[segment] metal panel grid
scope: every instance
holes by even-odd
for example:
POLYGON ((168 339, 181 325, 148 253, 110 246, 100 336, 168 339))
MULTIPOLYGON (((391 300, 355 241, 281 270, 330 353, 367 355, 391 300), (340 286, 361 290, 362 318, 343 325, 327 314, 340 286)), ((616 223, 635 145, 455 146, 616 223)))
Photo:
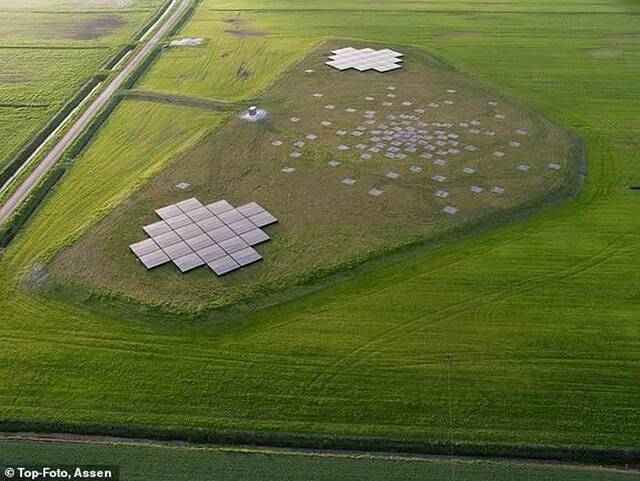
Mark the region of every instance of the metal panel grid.
POLYGON ((350 47, 346 47, 338 50, 334 50, 325 64, 338 70, 355 69, 359 71, 373 70, 382 73, 401 68, 403 54, 389 49, 375 50, 369 48, 361 49, 357 49, 350 47))
POLYGON ((143 265, 149 270, 172 261, 182 273, 206 264, 218 277, 263 259, 262 256, 251 247, 271 239, 261 228, 276 223, 278 219, 254 201, 237 207, 224 200, 205 205, 194 197, 160 208, 155 211, 162 220, 142 227, 151 238, 129 245, 130 249, 143 265))

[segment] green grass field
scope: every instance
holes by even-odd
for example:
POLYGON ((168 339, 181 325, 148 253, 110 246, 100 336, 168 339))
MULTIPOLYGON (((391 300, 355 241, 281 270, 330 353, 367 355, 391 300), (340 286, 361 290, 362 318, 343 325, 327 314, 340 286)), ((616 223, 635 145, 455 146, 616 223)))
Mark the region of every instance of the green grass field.
MULTIPOLYGON (((639 271, 640 196, 626 185, 640 182, 638 167, 640 33, 637 22, 640 5, 630 1, 574 1, 562 3, 534 0, 482 3, 459 1, 433 3, 353 2, 348 9, 318 1, 261 3, 235 0, 223 3, 203 2, 203 16, 216 8, 242 9, 245 26, 300 45, 285 63, 301 58, 308 46, 330 36, 413 45, 436 53, 463 71, 499 89, 545 117, 574 129, 587 144, 589 176, 583 191, 577 200, 510 225, 433 251, 428 250, 355 275, 341 283, 292 302, 222 323, 194 322, 179 318, 150 323, 121 313, 98 314, 84 304, 21 290, 16 280, 36 260, 59 249, 141 184, 136 174, 108 183, 91 173, 104 168, 101 155, 78 163, 0 261, 0 417, 7 419, 50 420, 343 435, 357 435, 436 440, 447 438, 449 428, 446 351, 456 356, 451 371, 452 424, 455 440, 477 442, 640 447, 639 327, 637 322, 639 271), (80 213, 70 221, 65 211, 77 208, 80 213)), ((235 95, 191 87, 183 92, 216 98, 235 95)), ((284 63, 263 74, 274 80, 284 63)), ((232 67, 218 82, 224 84, 236 74, 232 67)), ((255 95, 257 85, 247 85, 247 95, 255 95)))
POLYGON ((4 20, 0 28, 0 137, 3 141, 0 146, 0 169, 37 132, 44 127, 47 123, 65 103, 71 100, 79 89, 100 71, 109 58, 114 55, 147 20, 160 4, 160 0, 129 5, 125 8, 105 8, 105 4, 67 0, 53 3, 39 2, 0 2, 0 12, 4 20))
POLYGON ((350 73, 323 68, 326 52, 345 44, 337 41, 321 48, 281 76, 280 82, 262 94, 260 103, 269 113, 269 121, 251 125, 238 117, 190 151, 72 247, 61 253, 48 271, 55 288, 71 285, 97 292, 116 293, 148 304, 189 311, 223 307, 258 298, 274 291, 281 293, 305 280, 351 266, 365 259, 420 240, 441 237, 453 229, 474 222, 495 225, 495 216, 541 199, 558 198, 577 183, 580 149, 566 132, 450 69, 448 65, 418 51, 404 49, 408 58, 403 69, 393 75, 350 73), (171 263, 148 273, 129 251, 128 245, 147 237, 140 228, 157 220, 154 209, 183 199, 194 195, 206 203, 225 198, 236 205, 256 200, 279 218, 279 224, 268 229, 274 241, 258 247, 265 261, 220 279, 206 267, 184 275, 171 263), (431 133, 429 159, 421 157, 422 147, 415 152, 401 150, 406 158, 386 158, 384 149, 376 153, 366 150, 375 145, 402 148, 379 142, 391 131, 405 127, 431 133), (443 137, 439 125, 455 138, 456 149, 436 138, 443 137), (480 122, 475 134, 458 125, 467 121, 480 122), (368 124, 362 113, 377 109, 375 124, 368 124), (384 191, 378 199, 366 194, 373 185, 384 191), (192 185, 187 193, 172 187, 184 180, 192 185), (441 209, 452 205, 460 211, 453 215, 445 214, 441 209), (349 188, 341 182, 348 175, 358 180, 349 188), (492 194, 489 189, 496 185, 507 190, 501 195, 492 194), (286 165, 297 167, 294 173, 286 175, 280 170, 286 165), (563 167, 559 172, 548 168, 550 160, 563 167), (515 167, 524 162, 532 168, 524 173, 515 167), (331 158, 342 161, 338 168, 326 164, 331 158), (447 177, 445 183, 432 180, 434 174, 447 177), (470 192, 470 185, 482 186, 482 193, 470 192), (401 176, 393 180, 384 176, 391 171, 401 176), (350 144, 349 151, 338 151, 336 146, 350 144), (473 175, 462 172, 463 167, 477 169, 473 175), (503 158, 494 157, 493 151, 507 152, 503 158), (417 174, 409 169, 416 164, 423 170, 417 174), (294 159, 288 155, 293 151, 302 156, 294 159), (445 189, 448 198, 435 195, 445 189), (499 99, 497 108, 487 103, 499 99), (275 139, 285 144, 273 147, 275 139), (524 128, 526 136, 515 133, 524 128), (331 126, 321 124, 331 118, 331 126), (508 145, 516 139, 518 147, 508 145), (467 145, 478 150, 465 151, 467 145), (409 116, 417 120, 400 120, 409 116))
POLYGON ((0 136, 6 140, 0 149, 0 167, 11 159, 11 155, 17 151, 27 140, 46 124, 49 119, 90 79, 91 75, 78 75, 80 71, 97 72, 108 56, 110 50, 100 49, 74 50, 56 49, 22 49, 0 49, 0 64, 5 66, 0 74, 0 136))
POLYGON ((303 479, 314 481, 343 479, 381 481, 441 480, 476 481, 623 481, 638 479, 638 474, 577 467, 512 463, 495 461, 459 461, 451 462, 441 459, 426 459, 394 457, 372 457, 353 454, 303 453, 267 450, 248 450, 229 448, 185 447, 123 443, 63 443, 14 441, 0 441, 0 467, 10 465, 50 463, 61 464, 105 464, 119 466, 120 479, 124 481, 239 481, 243 480, 260 481, 296 481, 303 479))
POLYGON ((176 37, 191 37, 205 40, 204 45, 187 47, 173 47, 163 51, 158 62, 141 79, 140 88, 155 91, 186 94, 191 96, 224 100, 237 100, 255 95, 272 83, 280 72, 318 44, 321 37, 309 38, 290 38, 256 30, 235 12, 211 12, 209 3, 205 2, 197 11, 196 15, 176 37))

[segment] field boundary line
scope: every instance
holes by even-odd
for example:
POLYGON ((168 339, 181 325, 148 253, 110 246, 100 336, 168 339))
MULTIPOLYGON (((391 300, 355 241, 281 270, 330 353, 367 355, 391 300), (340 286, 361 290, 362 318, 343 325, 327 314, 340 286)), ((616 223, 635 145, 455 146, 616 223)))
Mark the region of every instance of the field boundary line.
POLYGON ((328 436, 308 434, 293 434, 270 432, 220 431, 191 428, 170 428, 62 422, 49 422, 0 419, 0 439, 24 439, 72 442, 87 442, 156 444, 170 446, 190 445, 194 448, 213 448, 233 450, 292 450, 302 453, 360 453, 364 454, 379 453, 387 456, 424 457, 428 456, 449 459, 474 458, 482 462, 491 459, 515 460, 539 463, 608 466, 640 471, 640 448, 507 444, 487 443, 453 442, 453 455, 449 441, 422 441, 402 439, 359 437, 328 436))
POLYGON ((226 453, 236 453, 278 456, 294 456, 316 458, 325 458, 359 460, 368 460, 379 459, 391 461, 438 463, 451 462, 463 464, 486 463, 507 463, 524 467, 555 467, 563 469, 580 469, 588 471, 595 471, 621 473, 640 473, 640 469, 615 467, 593 464, 519 458, 460 456, 405 453, 397 452, 319 449, 311 448, 281 448, 270 446, 262 446, 242 445, 234 446, 210 444, 198 444, 179 441, 160 441, 149 439, 116 438, 106 437, 74 435, 62 435, 54 433, 46 435, 40 435, 32 433, 20 433, 12 434, 0 433, 0 441, 36 443, 50 443, 92 445, 100 446, 147 447, 192 451, 204 451, 226 453))
POLYGON ((429 14, 458 15, 477 14, 498 15, 502 14, 535 15, 558 15, 562 16, 591 15, 639 16, 640 12, 627 12, 611 11, 607 12, 599 11, 561 11, 523 10, 503 10, 497 11, 465 9, 456 10, 436 9, 432 10, 422 9, 360 9, 338 8, 329 9, 311 8, 255 8, 221 9, 211 8, 206 11, 217 12, 281 13, 314 13, 312 12, 323 13, 329 12, 338 13, 396 13, 429 14))
POLYGON ((133 53, 137 45, 134 43, 126 43, 103 65, 102 69, 111 71, 118 70, 121 65, 128 56, 133 53))
POLYGON ((121 92, 121 97, 161 103, 212 110, 221 111, 231 109, 246 102, 223 101, 199 97, 177 94, 160 92, 149 90, 128 89, 121 92))

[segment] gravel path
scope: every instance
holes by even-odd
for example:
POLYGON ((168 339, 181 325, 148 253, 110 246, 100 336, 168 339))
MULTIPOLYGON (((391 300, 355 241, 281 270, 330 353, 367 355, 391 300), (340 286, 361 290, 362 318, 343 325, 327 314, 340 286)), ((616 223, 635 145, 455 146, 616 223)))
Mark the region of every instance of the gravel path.
POLYGON ((12 433, 0 432, 0 441, 14 441, 40 443, 45 442, 75 444, 142 446, 146 445, 188 448, 209 448, 213 450, 223 448, 227 451, 233 452, 235 448, 244 454, 250 453, 259 454, 284 455, 312 455, 357 459, 363 456, 370 458, 386 459, 390 461, 422 461, 431 462, 438 461, 442 462, 446 461, 462 463, 476 463, 481 462, 508 463, 522 466, 553 467, 561 467, 579 469, 587 471, 622 473, 631 474, 640 472, 636 467, 609 466, 545 459, 532 459, 513 457, 476 456, 410 453, 403 452, 366 451, 344 449, 289 447, 277 447, 261 445, 244 445, 195 443, 179 440, 160 440, 145 438, 129 438, 109 436, 54 433, 16 432, 12 433))

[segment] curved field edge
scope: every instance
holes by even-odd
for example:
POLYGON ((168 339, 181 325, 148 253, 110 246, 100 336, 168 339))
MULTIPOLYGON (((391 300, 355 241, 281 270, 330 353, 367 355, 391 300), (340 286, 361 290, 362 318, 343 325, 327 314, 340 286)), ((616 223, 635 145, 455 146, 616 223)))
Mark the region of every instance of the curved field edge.
MULTIPOLYGON (((194 306, 187 306, 165 302, 145 302, 119 291, 106 288, 92 288, 82 284, 73 278, 55 279, 38 290, 44 295, 72 299, 92 309, 101 309, 129 317, 160 318, 168 319, 177 316, 183 319, 229 319, 255 310, 287 301, 374 268, 392 264, 403 258, 443 246, 524 218, 543 210, 556 207, 576 196, 584 182, 586 174, 586 151, 582 142, 573 131, 550 121, 474 78, 463 74, 441 58, 421 49, 404 46, 405 51, 417 52, 429 58, 442 69, 463 76, 484 94, 498 96, 502 102, 511 104, 520 112, 533 119, 546 122, 545 128, 551 127, 569 139, 570 145, 567 166, 561 171, 562 179, 554 189, 548 189, 542 194, 538 194, 513 207, 505 208, 453 226, 442 232, 410 237, 394 245, 376 248, 324 266, 315 266, 298 275, 261 284, 248 292, 230 293, 228 297, 216 296, 215 301, 206 301, 194 306)), ((273 85, 268 87, 268 91, 278 88, 308 59, 308 54, 278 75, 273 85)), ((314 56, 341 41, 333 38, 324 42, 314 50, 314 56)), ((265 98, 268 92, 263 92, 258 100, 265 98)), ((64 248, 71 246, 72 241, 65 243, 64 248)))
POLYGON ((200 445, 130 439, 63 436, 12 435, 0 434, 0 465, 54 461, 58 464, 76 463, 81 464, 107 463, 118 466, 120 475, 129 480, 177 481, 222 480, 252 479, 269 480, 297 480, 303 477, 310 480, 359 479, 379 480, 400 479, 404 480, 447 479, 453 474, 458 481, 513 481, 523 479, 530 481, 567 481, 571 480, 608 481, 633 479, 637 473, 626 470, 607 467, 525 461, 520 459, 449 458, 396 453, 304 449, 300 450, 270 447, 244 447, 200 445))

